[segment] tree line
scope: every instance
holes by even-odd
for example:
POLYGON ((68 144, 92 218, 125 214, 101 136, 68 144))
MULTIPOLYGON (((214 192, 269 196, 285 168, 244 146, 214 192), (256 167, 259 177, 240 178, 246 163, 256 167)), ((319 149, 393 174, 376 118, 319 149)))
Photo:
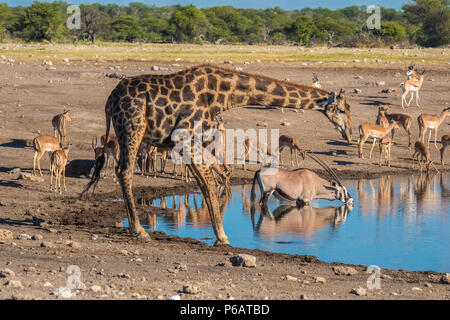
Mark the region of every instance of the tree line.
POLYGON ((381 28, 371 29, 367 28, 367 19, 373 14, 364 6, 352 6, 335 10, 325 8, 294 10, 284 10, 278 7, 267 9, 239 9, 229 6, 218 6, 201 9, 192 5, 184 6, 179 5, 158 7, 136 2, 131 3, 127 6, 112 4, 101 5, 97 3, 80 6, 81 25, 79 29, 69 30, 65 23, 70 16, 67 12, 69 3, 63 1, 45 2, 36 1, 28 7, 20 6, 11 7, 6 4, 0 4, 0 41, 19 39, 26 41, 74 42, 78 41, 97 42, 95 41, 170 43, 208 43, 231 44, 239 43, 258 44, 292 44, 307 45, 322 44, 351 47, 364 46, 407 45, 416 44, 421 46, 434 47, 449 45, 450 38, 449 0, 415 0, 403 6, 401 11, 381 7, 381 28))

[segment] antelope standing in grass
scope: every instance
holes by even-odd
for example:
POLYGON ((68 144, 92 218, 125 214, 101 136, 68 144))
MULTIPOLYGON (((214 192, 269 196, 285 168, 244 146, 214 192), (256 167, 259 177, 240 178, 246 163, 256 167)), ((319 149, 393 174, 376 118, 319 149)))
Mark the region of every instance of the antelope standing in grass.
POLYGON ((52 121, 52 125, 54 130, 54 137, 57 137, 57 133, 58 135, 58 140, 62 145, 66 145, 67 141, 66 142, 67 121, 71 122, 72 120, 69 114, 69 110, 65 110, 64 108, 64 112, 53 117, 52 121))
POLYGON ((436 139, 437 141, 437 132, 438 128, 444 120, 445 120, 446 116, 450 114, 450 108, 445 108, 439 116, 427 114, 422 114, 417 118, 419 127, 419 137, 424 144, 424 138, 426 130, 430 129, 429 134, 428 142, 427 144, 429 148, 429 144, 431 136, 431 130, 434 129, 435 131, 435 138, 434 145, 435 143, 435 148, 437 148, 436 139))
POLYGON ((281 201, 296 201, 298 206, 307 205, 314 199, 340 200, 349 204, 353 204, 353 200, 334 172, 324 163, 319 159, 312 155, 308 154, 313 160, 317 162, 332 176, 333 180, 330 182, 320 177, 312 171, 307 169, 299 169, 292 171, 284 170, 280 168, 264 167, 255 173, 252 186, 251 198, 252 203, 255 199, 255 183, 258 182, 261 194, 260 202, 261 206, 267 207, 267 204, 272 194, 281 201))
MULTIPOLYGON (((390 122, 394 121, 405 130, 408 135, 408 149, 412 148, 411 147, 412 132, 411 131, 412 118, 408 115, 397 113, 387 113, 388 105, 383 105, 379 107, 379 113, 377 119, 376 124, 386 127, 388 126, 390 122)), ((395 129, 391 129, 392 137, 392 144, 394 140, 395 129)))
POLYGON ((41 176, 42 176, 42 172, 40 166, 40 161, 45 152, 53 152, 57 150, 61 149, 61 145, 55 137, 47 135, 39 135, 33 139, 33 148, 35 152, 33 160, 33 175, 36 175, 36 164, 37 162, 38 169, 41 176))
POLYGON ((97 147, 97 136, 93 136, 92 145, 95 155, 96 160, 104 153, 106 153, 106 161, 105 176, 108 176, 108 170, 111 157, 113 161, 112 169, 113 173, 111 174, 115 177, 114 171, 114 167, 115 163, 118 163, 119 153, 119 145, 117 139, 108 139, 108 141, 104 141, 106 140, 104 136, 101 137, 102 145, 99 147, 97 147))
POLYGON ((52 181, 53 179, 53 175, 55 175, 55 191, 58 192, 58 188, 60 194, 62 193, 61 182, 61 174, 63 177, 63 181, 64 191, 66 191, 65 173, 68 157, 69 148, 65 148, 63 149, 59 149, 51 153, 50 160, 50 190, 52 190, 53 185, 52 181))
POLYGON ((360 137, 358 142, 359 144, 359 157, 365 160, 363 153, 363 146, 368 138, 373 138, 373 142, 371 150, 369 155, 369 159, 371 158, 372 152, 376 142, 376 139, 381 139, 387 135, 391 130, 395 128, 399 128, 399 127, 396 121, 392 121, 387 127, 383 127, 379 125, 371 123, 362 123, 359 127, 360 137))
POLYGON ((283 150, 286 148, 290 148, 291 158, 291 165, 293 165, 294 155, 297 167, 299 165, 298 160, 298 153, 300 153, 303 159, 304 160, 305 160, 306 152, 301 147, 299 142, 296 138, 286 135, 281 135, 279 138, 279 146, 280 164, 283 164, 282 157, 281 155, 283 150))
POLYGON ((419 90, 420 90, 423 83, 425 70, 423 70, 423 72, 419 74, 419 79, 414 79, 408 80, 403 83, 401 83, 401 87, 403 92, 402 97, 402 108, 404 108, 404 102, 405 102, 408 108, 414 96, 414 92, 416 95, 416 103, 417 107, 420 107, 419 102, 419 90), (406 103, 406 97, 408 93, 411 93, 410 100, 406 103))
POLYGON ((383 165, 381 164, 382 156, 384 156, 385 164, 387 164, 388 167, 390 167, 390 156, 392 144, 392 140, 390 137, 386 136, 380 140, 379 145, 380 151, 379 166, 383 165))
POLYGON ((442 147, 440 150, 440 156, 441 160, 442 168, 444 168, 444 153, 446 149, 450 144, 450 134, 446 134, 448 135, 443 135, 441 139, 442 147))
POLYGON ((414 170, 414 162, 417 156, 417 161, 419 164, 420 170, 422 173, 422 162, 423 160, 426 166, 427 172, 429 172, 431 164, 436 171, 436 172, 440 172, 438 170, 433 163, 429 149, 423 142, 417 141, 415 144, 415 150, 413 156, 412 163, 412 167, 414 170), (419 158, 420 155, 420 160, 419 158))
POLYGON ((319 80, 317 74, 313 73, 313 84, 312 82, 311 86, 317 88, 321 88, 321 83, 320 85, 319 80))

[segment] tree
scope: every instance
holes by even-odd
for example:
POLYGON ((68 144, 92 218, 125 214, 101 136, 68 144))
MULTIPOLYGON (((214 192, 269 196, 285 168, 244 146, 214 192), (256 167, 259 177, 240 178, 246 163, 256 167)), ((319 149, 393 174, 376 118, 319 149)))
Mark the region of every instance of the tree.
POLYGON ((206 17, 204 13, 200 10, 191 5, 182 7, 175 11, 173 13, 169 21, 169 26, 171 26, 173 39, 176 41, 187 42, 191 42, 200 39, 201 36, 205 35, 209 28, 209 22, 206 17))
POLYGON ((376 35, 380 37, 387 43, 392 43, 399 42, 405 40, 406 40, 407 36, 406 30, 404 26, 397 22, 389 21, 384 22, 384 20, 381 24, 381 28, 377 30, 378 29, 374 29, 373 32, 376 35))
POLYGON ((26 8, 19 21, 20 29, 24 38, 29 41, 39 41, 46 40, 51 41, 55 38, 59 37, 63 34, 64 22, 62 11, 57 2, 51 3, 42 3, 35 1, 30 7, 26 8))
POLYGON ((82 28, 82 34, 87 35, 92 43, 95 43, 97 36, 97 34, 101 31, 106 28, 106 22, 105 24, 106 19, 105 15, 95 8, 90 6, 81 10, 82 28))
POLYGON ((435 47, 450 44, 450 21, 449 0, 414 0, 415 3, 407 4, 402 7, 409 22, 409 23, 418 25, 420 29, 415 33, 415 40, 422 45, 435 47))
POLYGON ((116 18, 111 22, 112 31, 114 31, 116 40, 132 42, 139 38, 141 38, 142 34, 142 30, 136 18, 132 16, 120 16, 116 18))
POLYGON ((299 16, 291 25, 288 29, 289 32, 297 39, 300 44, 305 44, 309 42, 315 30, 315 26, 312 19, 306 16, 299 16))

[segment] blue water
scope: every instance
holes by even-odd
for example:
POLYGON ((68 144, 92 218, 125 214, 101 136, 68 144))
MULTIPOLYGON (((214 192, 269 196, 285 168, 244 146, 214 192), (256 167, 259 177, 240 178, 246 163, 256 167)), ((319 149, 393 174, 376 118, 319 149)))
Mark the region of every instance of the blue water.
MULTIPOLYGON (((386 176, 379 179, 367 180, 343 180, 355 202, 351 212, 338 201, 314 200, 310 206, 301 209, 287 206, 272 198, 268 205, 273 217, 262 214, 257 206, 252 220, 250 209, 250 186, 232 186, 232 197, 222 198, 224 213, 224 229, 232 246, 259 249, 283 253, 316 255, 321 261, 369 265, 376 265, 382 268, 446 272, 450 272, 450 174, 443 175, 419 176, 386 176)), ((202 208, 201 194, 189 195, 187 207, 183 205, 184 211, 173 210, 173 196, 165 198, 168 209, 157 209, 158 214, 144 214, 140 220, 148 230, 163 231, 170 235, 195 238, 212 245, 215 239, 207 210, 202 208)), ((177 196, 174 197, 178 210, 180 201, 186 202, 186 196, 177 196)), ((153 203, 153 207, 160 207, 163 199, 158 199, 153 203)), ((149 211, 145 205, 140 210, 149 211)), ((260 192, 257 187, 257 200, 260 192)))

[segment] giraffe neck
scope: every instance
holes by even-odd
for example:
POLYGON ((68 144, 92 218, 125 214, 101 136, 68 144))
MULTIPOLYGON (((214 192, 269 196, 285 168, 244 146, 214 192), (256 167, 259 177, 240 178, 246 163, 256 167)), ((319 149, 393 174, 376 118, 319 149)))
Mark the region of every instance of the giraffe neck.
POLYGON ((306 85, 297 84, 256 75, 210 66, 200 66, 206 73, 206 86, 210 91, 211 95, 218 94, 214 102, 209 105, 212 108, 216 108, 216 114, 231 108, 239 107, 247 105, 254 105, 280 107, 298 109, 323 110, 325 105, 328 100, 330 93, 324 90, 306 85))

